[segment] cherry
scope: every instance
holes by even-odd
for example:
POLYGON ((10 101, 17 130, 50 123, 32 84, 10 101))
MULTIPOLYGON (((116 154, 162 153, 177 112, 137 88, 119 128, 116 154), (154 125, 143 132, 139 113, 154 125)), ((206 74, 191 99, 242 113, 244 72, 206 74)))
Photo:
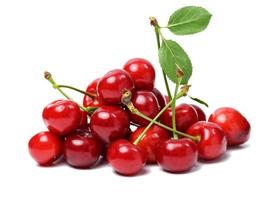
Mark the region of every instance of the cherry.
POLYGON ((138 90, 144 89, 151 90, 153 89, 155 80, 155 72, 154 68, 151 63, 147 60, 140 58, 135 58, 130 60, 124 65, 123 69, 128 72, 133 79, 134 80, 135 88, 138 90))
POLYGON ((43 165, 50 165, 58 159, 62 154, 62 143, 59 137, 55 135, 48 131, 44 131, 46 132, 41 132, 33 136, 30 140, 28 144, 29 152, 32 157, 38 164, 43 165))
POLYGON ((189 170, 196 164, 197 160, 197 146, 192 140, 185 138, 184 138, 176 140, 177 139, 171 139, 164 142, 160 144, 157 150, 156 154, 156 158, 158 163, 162 168, 162 169, 166 171, 175 173, 187 171, 189 170))
POLYGON ((214 123, 202 121, 199 121, 191 126, 187 131, 188 134, 193 135, 195 136, 200 134, 201 138, 200 142, 198 144, 198 148, 199 158, 206 160, 210 160, 218 158, 223 155, 226 151, 227 145, 227 140, 225 135, 223 131, 220 126, 214 123))
POLYGON ((165 107, 166 103, 165 97, 163 95, 157 88, 154 88, 152 91, 155 95, 157 98, 160 108, 161 108, 165 107))
MULTIPOLYGON (((151 163, 156 162, 155 153, 158 146, 162 141, 166 141, 167 140, 171 137, 168 131, 156 125, 153 125, 146 133, 145 135, 139 143, 138 145, 145 153, 146 151, 147 161, 151 163)), ((139 127, 131 134, 130 138, 130 142, 133 143, 140 135, 143 131, 144 131, 145 127, 139 127)))
POLYGON ((88 92, 96 96, 94 98, 88 97, 90 96, 85 95, 83 99, 83 106, 86 107, 99 107, 103 105, 104 105, 103 99, 102 101, 97 95, 97 85, 100 80, 100 78, 98 78, 96 79, 89 84, 86 90, 86 92, 88 92))
POLYGON ((88 127, 88 125, 87 112, 83 110, 80 110, 81 116, 80 123, 78 128, 83 129, 89 128, 88 127))
MULTIPOLYGON (((191 105, 183 103, 177 106, 176 107, 175 116, 176 114, 176 128, 177 130, 182 132, 186 132, 189 127, 193 124, 198 121, 198 118, 197 113, 193 107, 191 105)), ((161 115, 160 120, 163 124, 167 126, 172 127, 172 110, 173 109, 169 108, 161 115)))
POLYGON ((109 163, 115 171, 123 175, 133 175, 139 172, 144 166, 146 162, 146 157, 144 152, 140 148, 140 147, 133 144, 126 140, 121 139, 116 141, 112 143, 108 150, 107 154, 107 158, 109 163))
POLYGON ((64 146, 64 157, 66 162, 70 165, 77 168, 88 168, 94 164, 96 163, 100 156, 101 150, 101 146, 98 140, 95 138, 89 133, 83 131, 79 131, 65 137, 64 146))
POLYGON ((101 99, 110 104, 120 104, 121 102, 121 98, 123 93, 127 91, 131 91, 134 87, 134 83, 131 77, 126 71, 118 69, 109 72, 100 79, 97 86, 97 91, 100 98, 101 99))
POLYGON ((245 117, 238 111, 232 108, 228 107, 223 107, 218 109, 209 117, 208 121, 216 123, 222 128, 227 137, 228 145, 229 146, 236 146, 244 143, 248 140, 250 136, 250 132, 251 128, 249 123, 245 117))
POLYGON ((196 110, 198 117, 198 121, 206 121, 206 116, 204 112, 199 106, 192 104, 190 105, 196 110))
POLYGON ((129 133, 129 129, 130 121, 128 113, 118 106, 111 106, 105 105, 107 106, 102 106, 99 108, 92 114, 91 119, 90 126, 92 133, 96 135, 104 144, 108 144, 115 140, 123 138, 129 133))
MULTIPOLYGON (((131 100, 135 108, 136 108, 142 113, 148 117, 153 118, 157 115, 160 109, 157 98, 156 97, 151 91, 141 90, 137 91, 134 91, 132 95, 132 99, 131 100)), ((131 121, 135 123, 136 124, 144 126, 150 123, 146 120, 135 114, 131 113, 131 121)))
POLYGON ((46 106, 43 111, 42 116, 45 124, 49 130, 51 132, 58 135, 62 136, 67 134, 75 130, 79 127, 81 119, 81 114, 79 106, 74 102, 70 100, 56 100, 46 106))
POLYGON ((165 101, 167 105, 169 102, 170 101, 168 96, 166 95, 164 95, 165 101))

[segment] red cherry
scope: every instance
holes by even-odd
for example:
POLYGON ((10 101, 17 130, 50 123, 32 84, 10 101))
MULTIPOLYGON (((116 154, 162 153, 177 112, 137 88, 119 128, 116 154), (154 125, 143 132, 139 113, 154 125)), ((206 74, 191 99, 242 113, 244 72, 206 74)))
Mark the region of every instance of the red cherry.
POLYGON ((129 119, 128 113, 118 106, 103 106, 99 108, 92 114, 91 119, 90 126, 92 133, 96 135, 103 143, 108 144, 115 140, 123 138, 129 133, 130 120, 129 119))
POLYGON ((43 111, 42 116, 45 124, 49 130, 51 132, 58 135, 62 136, 67 134, 75 130, 79 127, 81 118, 81 114, 80 109, 76 103, 70 100, 56 100, 46 106, 43 111))
POLYGON ((107 154, 107 158, 109 163, 115 171, 123 175, 133 175, 139 172, 144 166, 146 162, 146 157, 144 152, 137 146, 133 144, 126 140, 121 139, 116 141, 112 143, 108 150, 107 154))
POLYGON ((58 159, 62 154, 62 143, 59 137, 51 133, 52 132, 44 131, 46 132, 41 132, 33 136, 30 140, 28 144, 29 152, 32 157, 38 164, 43 165, 50 165, 58 159))
POLYGON ((228 107, 223 107, 218 109, 210 116, 208 121, 216 123, 222 128, 227 137, 228 145, 230 146, 234 146, 239 145, 244 143, 248 140, 250 136, 250 132, 251 128, 249 123, 245 117, 238 111, 232 108, 228 107))
POLYGON ((182 139, 175 140, 177 139, 171 139, 164 142, 160 144, 159 148, 157 150, 156 156, 158 164, 166 171, 175 173, 187 171, 189 170, 196 164, 197 160, 197 145, 192 141, 190 139, 182 138, 182 139))
POLYGON ((134 80, 135 88, 138 89, 143 89, 152 90, 154 86, 155 78, 155 72, 154 68, 150 62, 144 59, 140 58, 135 58, 130 60, 124 65, 123 69, 128 72, 133 79, 134 80))
MULTIPOLYGON (((139 91, 137 91, 133 92, 131 101, 135 107, 136 108, 142 113, 147 116, 151 118, 154 118, 158 113, 160 108, 156 97, 151 91, 141 90, 139 91)), ((131 113, 131 121, 135 123, 136 124, 144 126, 148 124, 150 122, 136 115, 131 113)))
POLYGON ((166 103, 165 97, 164 97, 160 91, 156 88, 155 87, 152 91, 155 95, 157 98, 160 108, 161 108, 165 107, 166 103))
POLYGON ((135 88, 134 87, 134 83, 131 77, 126 71, 118 69, 109 72, 101 78, 97 86, 97 91, 100 98, 101 99, 102 99, 106 102, 112 104, 120 104, 122 95, 125 91, 130 91, 135 88))
POLYGON ((191 126, 187 131, 187 133, 194 136, 199 135, 201 136, 201 139, 198 145, 199 158, 207 160, 210 160, 218 158, 223 155, 226 151, 227 145, 227 140, 225 135, 221 127, 214 123, 202 121, 199 121, 191 126))
POLYGON ((96 98, 92 98, 86 95, 84 96, 83 101, 83 106, 86 107, 99 107, 103 105, 104 105, 103 99, 102 101, 97 95, 97 85, 100 79, 99 77, 98 79, 96 79, 89 84, 86 90, 86 92, 88 92, 96 96, 94 97, 96 98))
POLYGON ((64 157, 66 162, 70 165, 77 168, 88 168, 94 164, 96 163, 100 156, 101 150, 101 146, 99 142, 96 138, 93 138, 90 134, 83 131, 82 132, 78 131, 73 134, 66 136, 64 143, 64 157))
POLYGON ((170 101, 168 96, 166 95, 164 95, 165 101, 167 105, 169 102, 170 101))
MULTIPOLYGON (((160 143, 167 140, 171 137, 168 131, 156 125, 153 125, 146 133, 142 140, 141 140, 138 145, 145 153, 146 151, 147 161, 152 163, 155 162, 156 162, 155 153, 157 148, 160 143)), ((146 127, 139 127, 131 134, 130 141, 132 143, 138 138, 145 128, 146 127)))
POLYGON ((78 128, 83 129, 89 128, 88 127, 88 125, 87 112, 83 110, 80 110, 81 116, 81 118, 80 123, 78 128))
MULTIPOLYGON (((182 103, 184 104, 177 105, 176 108, 175 114, 176 118, 176 129, 182 132, 186 132, 186 131, 190 126, 198 121, 198 118, 197 113, 193 107, 191 105, 182 103)), ((172 109, 170 108, 168 108, 162 115, 160 118, 160 121, 165 125, 172 127, 172 109)))
POLYGON ((206 116, 204 112, 199 106, 192 104, 190 105, 196 110, 198 117, 198 121, 206 121, 206 116))

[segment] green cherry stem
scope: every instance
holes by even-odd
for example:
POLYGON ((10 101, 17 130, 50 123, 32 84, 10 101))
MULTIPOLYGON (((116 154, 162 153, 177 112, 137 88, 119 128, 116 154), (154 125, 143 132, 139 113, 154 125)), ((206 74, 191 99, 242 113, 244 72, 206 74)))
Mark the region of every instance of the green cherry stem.
MULTIPOLYGON (((152 119, 146 116, 138 111, 137 111, 133 112, 133 113, 149 121, 150 122, 152 122, 161 127, 169 131, 173 131, 173 129, 159 122, 155 121, 152 119)), ((195 141, 195 142, 199 142, 200 140, 200 136, 192 136, 188 134, 181 132, 177 130, 176 129, 176 133, 183 136, 191 139, 195 141)), ((143 139, 143 136, 142 137, 143 139)))
MULTIPOLYGON (((150 23, 153 27, 154 25, 155 36, 156 34, 157 46, 159 50, 161 46, 160 41, 160 28, 158 23, 155 17, 150 17, 150 23)), ((172 98, 172 97, 169 86, 168 81, 168 80, 164 71, 163 69, 162 71, 163 77, 165 84, 167 92, 169 99, 170 101, 172 98)))
POLYGON ((179 78, 178 78, 175 88, 173 99, 172 104, 172 123, 173 133, 173 137, 174 139, 178 139, 178 135, 176 133, 176 108, 175 110, 176 106, 177 92, 179 88, 182 78, 183 77, 179 78))
POLYGON ((76 103, 77 103, 77 104, 80 108, 81 109, 85 111, 90 115, 91 113, 84 107, 78 103, 73 100, 70 96, 65 93, 54 80, 51 74, 51 73, 46 71, 45 73, 44 71, 44 76, 46 80, 47 80, 52 84, 53 88, 58 90, 65 98, 73 101, 76 103))
MULTIPOLYGON (((153 124, 155 124, 167 130, 172 131, 173 131, 173 129, 157 121, 156 121, 169 106, 170 108, 170 106, 173 101, 172 99, 156 116, 152 119, 144 115, 143 113, 139 112, 129 100, 130 99, 129 95, 131 94, 127 93, 124 93, 126 94, 123 94, 122 102, 125 104, 132 113, 137 115, 150 122, 146 128, 144 130, 134 142, 135 145, 137 145, 145 135, 146 133, 153 124)), ((200 136, 192 136, 188 134, 180 132, 181 131, 176 130, 176 133, 180 135, 184 136, 198 142, 200 141, 200 136)), ((187 90, 180 90, 182 91, 178 93, 176 99, 180 98, 180 97, 188 95, 187 94, 187 90)))
POLYGON ((73 90, 88 96, 93 99, 96 98, 96 95, 92 93, 87 92, 72 86, 66 85, 56 85, 60 88, 65 88, 73 90))
POLYGON ((133 144, 137 145, 142 139, 145 135, 146 133, 156 121, 163 113, 169 106, 170 108, 171 103, 172 105, 173 100, 170 100, 170 102, 155 116, 150 122, 139 136, 133 143, 133 144))

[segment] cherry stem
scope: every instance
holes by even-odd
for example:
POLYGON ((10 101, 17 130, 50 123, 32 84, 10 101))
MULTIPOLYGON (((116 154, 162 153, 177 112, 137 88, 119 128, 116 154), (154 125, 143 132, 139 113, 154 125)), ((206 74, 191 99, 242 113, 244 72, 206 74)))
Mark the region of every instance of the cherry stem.
MULTIPOLYGON (((152 119, 146 116, 142 113, 137 110, 139 109, 136 109, 131 101, 125 100, 127 99, 131 99, 129 98, 130 92, 129 94, 128 92, 123 94, 122 101, 128 108, 132 113, 137 115, 150 122, 146 128, 144 130, 134 142, 133 144, 137 145, 142 139, 145 135, 146 133, 153 124, 155 124, 167 130, 172 131, 173 131, 173 129, 157 121, 156 121, 168 107, 172 104, 173 100, 172 100, 168 103, 166 105, 156 116, 152 119)), ((176 133, 180 135, 184 136, 198 142, 200 141, 200 136, 192 136, 188 134, 180 132, 181 131, 176 130, 176 133)), ((182 89, 176 96, 176 99, 180 98, 180 97, 188 95, 187 94, 187 90, 182 89)))
POLYGON ((172 105, 173 100, 170 100, 170 102, 155 116, 150 122, 139 136, 133 143, 133 144, 137 145, 142 139, 145 135, 146 133, 156 121, 163 113, 169 106, 170 108, 171 103, 172 105))
MULTIPOLYGON (((200 136, 192 136, 188 134, 181 132, 177 130, 176 129, 176 133, 183 136, 191 139, 197 142, 201 141, 200 140, 200 136)), ((173 129, 159 122, 155 121, 153 121, 153 123, 154 123, 159 126, 169 131, 173 131, 173 129)), ((152 122, 152 121, 152 119, 146 116, 138 111, 136 112, 134 112, 130 111, 133 113, 151 122, 152 122)))
MULTIPOLYGON (((158 50, 159 50, 161 46, 160 41, 160 27, 155 17, 150 17, 150 23, 153 27, 154 25, 154 29, 156 37, 158 50)), ((164 80, 167 92, 169 99, 170 101, 172 98, 172 97, 169 86, 167 78, 165 73, 163 69, 162 71, 164 80)))
POLYGON ((72 86, 64 85, 56 85, 60 88, 66 88, 71 89, 78 92, 88 96, 93 99, 95 99, 97 96, 95 94, 87 92, 72 86))
POLYGON ((70 96, 65 93, 54 80, 51 74, 51 73, 46 71, 45 73, 44 71, 44 76, 46 80, 47 80, 52 84, 53 88, 58 90, 66 99, 74 101, 79 106, 79 108, 85 111, 90 115, 91 113, 84 107, 78 103, 73 100, 70 96))
POLYGON ((173 133, 173 137, 174 139, 178 139, 178 135, 176 133, 176 109, 175 111, 176 106, 177 92, 179 88, 182 78, 181 76, 180 78, 178 78, 175 88, 173 99, 172 106, 172 123, 173 133))

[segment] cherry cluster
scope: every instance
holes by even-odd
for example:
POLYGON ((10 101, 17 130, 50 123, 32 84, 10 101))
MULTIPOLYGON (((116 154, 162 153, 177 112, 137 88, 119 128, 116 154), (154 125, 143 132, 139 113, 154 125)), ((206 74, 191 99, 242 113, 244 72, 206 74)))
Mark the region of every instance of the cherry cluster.
MULTIPOLYGON (((63 159, 71 166, 78 168, 89 168, 96 165, 98 159, 106 159, 113 169, 121 175, 133 175, 139 173, 146 163, 158 163, 163 170, 175 173, 187 171, 195 166, 198 159, 205 160, 213 160, 223 156, 229 146, 243 145, 249 138, 250 130, 250 124, 242 114, 233 108, 225 107, 217 109, 206 121, 206 115, 200 107, 192 104, 182 103, 176 106, 174 113, 171 106, 172 101, 155 87, 155 71, 153 65, 145 59, 136 58, 128 61, 122 69, 116 69, 109 72, 102 77, 91 82, 84 92, 83 105, 80 105, 69 98, 62 90, 63 85, 57 85, 53 79, 50 73, 46 73, 46 77, 53 85, 57 89, 69 99, 65 100, 56 100, 45 107, 42 114, 43 120, 48 130, 37 134, 29 140, 29 151, 34 160, 41 165, 52 165, 63 159), (174 129, 172 119, 175 120, 176 131, 174 129)), ((185 92, 179 97, 186 96, 185 92)))

